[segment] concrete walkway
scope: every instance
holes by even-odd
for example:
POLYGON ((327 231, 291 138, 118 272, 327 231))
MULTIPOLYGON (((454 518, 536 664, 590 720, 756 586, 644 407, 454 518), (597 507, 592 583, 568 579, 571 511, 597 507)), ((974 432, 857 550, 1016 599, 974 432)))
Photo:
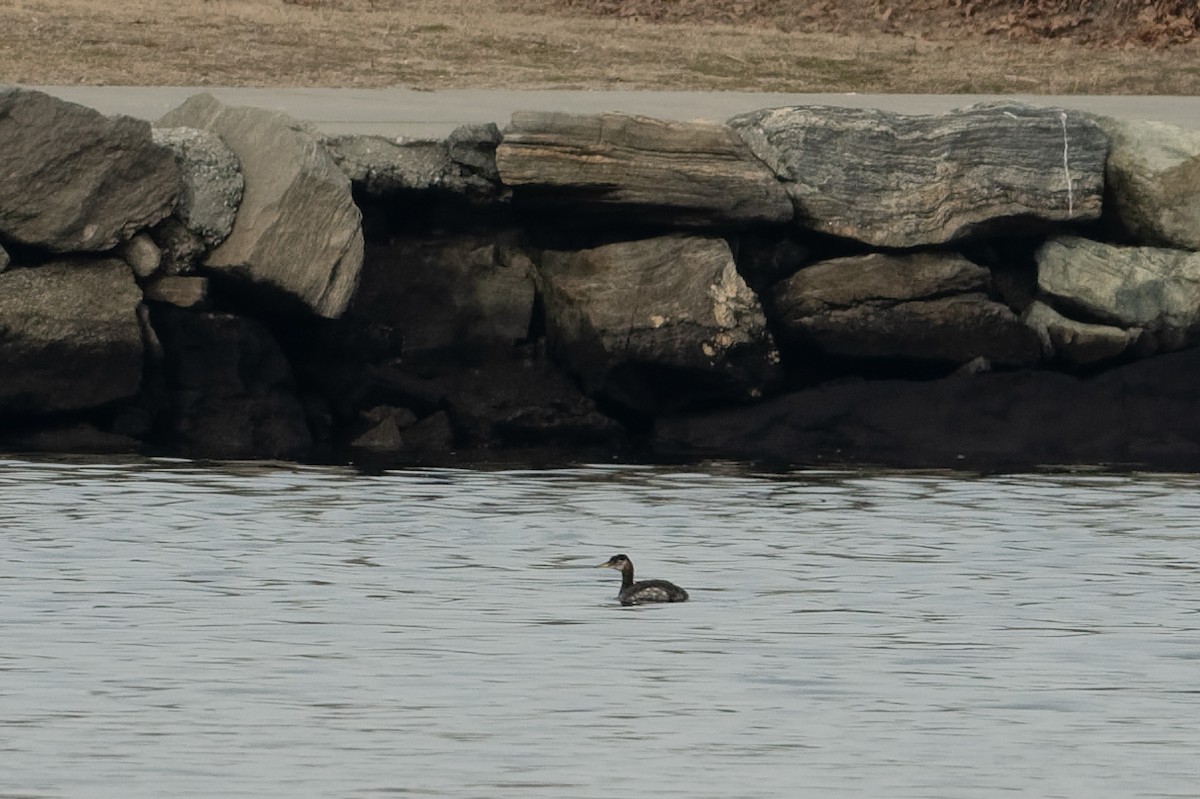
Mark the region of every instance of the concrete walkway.
MULTIPOLYGON (((888 95, 649 91, 539 91, 370 89, 182 87, 69 87, 45 86, 33 87, 109 114, 122 113, 153 121, 195 93, 208 91, 225 103, 282 110, 329 133, 370 133, 389 136, 442 137, 461 124, 476 122, 495 122, 503 127, 516 109, 576 112, 622 111, 664 118, 723 120, 735 114, 767 107, 801 104, 820 104, 853 107, 875 107, 907 113, 937 113, 981 101, 1001 99, 999 95, 888 95)), ((1009 95, 1006 99, 1146 120, 1157 120, 1200 130, 1200 97, 1066 96, 1009 95)))

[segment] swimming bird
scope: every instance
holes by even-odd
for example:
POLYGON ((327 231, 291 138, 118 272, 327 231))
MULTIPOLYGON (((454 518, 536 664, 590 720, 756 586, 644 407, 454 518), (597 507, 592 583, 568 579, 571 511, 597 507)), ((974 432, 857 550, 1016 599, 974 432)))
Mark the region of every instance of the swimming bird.
POLYGON ((681 602, 689 599, 687 591, 672 583, 664 580, 649 580, 634 582, 634 568, 631 560, 624 554, 617 554, 604 563, 598 564, 597 568, 609 568, 620 571, 622 575, 622 582, 618 597, 621 604, 626 606, 646 603, 663 602, 681 602))

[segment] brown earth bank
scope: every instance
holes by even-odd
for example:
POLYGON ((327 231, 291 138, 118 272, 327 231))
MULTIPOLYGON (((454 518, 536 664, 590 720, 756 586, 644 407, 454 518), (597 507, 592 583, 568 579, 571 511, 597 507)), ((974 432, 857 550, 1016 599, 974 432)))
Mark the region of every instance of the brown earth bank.
POLYGON ((864 25, 879 32, 936 39, 997 36, 1010 39, 1067 41, 1103 45, 1167 45, 1194 40, 1200 27, 1200 4, 1191 0, 953 0, 781 0, 547 0, 542 4, 549 12, 572 12, 657 22, 690 22, 759 25, 787 31, 803 30, 847 35, 861 33, 864 25))
POLYGON ((147 0, 0 0, 0 83, 91 85, 185 85, 461 88, 608 88, 830 92, 1117 94, 1194 94, 1200 91, 1200 43, 1195 36, 1200 7, 1196 2, 1113 0, 910 0, 491 0, 210 0, 185 5, 147 0))

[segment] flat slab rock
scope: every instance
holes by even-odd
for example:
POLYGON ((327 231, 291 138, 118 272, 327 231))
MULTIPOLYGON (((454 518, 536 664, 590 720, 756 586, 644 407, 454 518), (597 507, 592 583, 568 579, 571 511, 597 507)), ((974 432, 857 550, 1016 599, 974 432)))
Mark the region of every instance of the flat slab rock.
POLYGON ((704 226, 743 226, 754 223, 780 223, 791 219, 793 211, 786 193, 772 174, 727 126, 709 123, 668 121, 616 113, 580 115, 562 113, 528 112, 514 114, 495 155, 502 182, 514 188, 518 203, 554 211, 569 205, 572 224, 621 221, 637 225, 704 226))
POLYGON ((923 253, 903 256, 876 254, 828 260, 806 267, 776 286, 771 296, 777 323, 791 345, 835 357, 932 361, 960 365, 980 357, 1001 365, 1030 365, 1037 361, 1041 352, 1035 334, 1007 306, 989 299, 986 292, 990 277, 989 271, 954 253, 923 253))
POLYGON ((107 117, 92 109, 29 89, 0 89, 0 237, 58 252, 104 251, 169 215, 179 189, 179 177, 171 151, 153 143, 148 123, 125 116, 107 117))
POLYGON ((906 248, 947 242, 998 231, 1006 221, 1027 226, 1032 219, 1048 223, 1081 222, 1096 219, 1100 213, 1108 139, 1091 117, 1076 112, 1003 103, 975 106, 941 115, 904 115, 880 110, 805 106, 761 110, 732 118, 728 123, 784 183, 795 206, 798 223, 815 230, 884 247, 906 248))
POLYGON ((206 93, 192 97, 158 121, 158 128, 189 127, 216 132, 239 158, 245 189, 230 235, 207 256, 206 266, 271 288, 300 301, 318 315, 333 318, 344 312, 357 285, 364 247, 360 213, 351 196, 351 182, 303 124, 283 113, 248 107, 227 107, 206 93))

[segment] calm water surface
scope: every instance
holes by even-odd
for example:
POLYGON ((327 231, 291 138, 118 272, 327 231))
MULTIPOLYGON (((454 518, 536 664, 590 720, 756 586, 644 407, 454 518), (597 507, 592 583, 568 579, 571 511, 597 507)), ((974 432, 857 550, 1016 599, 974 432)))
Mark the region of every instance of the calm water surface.
POLYGON ((767 475, 728 465, 688 470, 621 466, 547 470, 415 470, 365 475, 342 469, 149 462, 106 464, 4 460, 0 470, 0 797, 798 797, 1200 797, 1200 477, 1165 475, 1030 475, 987 477, 913 473, 803 472, 767 475), (617 573, 590 568, 618 551, 630 554, 643 577, 666 577, 690 589, 693 602, 622 609, 615 601, 617 573))

